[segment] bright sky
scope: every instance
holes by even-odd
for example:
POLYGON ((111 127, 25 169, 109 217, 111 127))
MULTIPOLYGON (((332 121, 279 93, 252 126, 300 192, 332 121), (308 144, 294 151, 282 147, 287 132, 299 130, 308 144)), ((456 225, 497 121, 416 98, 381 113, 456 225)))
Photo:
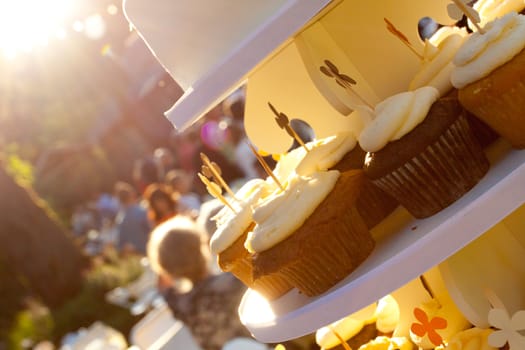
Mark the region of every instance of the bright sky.
MULTIPOLYGON (((73 7, 76 1, 72 0, 0 0, 0 54, 13 59, 17 54, 30 52, 37 47, 46 46, 50 41, 65 39, 71 30, 82 32, 92 39, 97 39, 104 35, 106 29, 104 19, 98 14, 93 14, 86 18, 78 19, 73 22, 70 17, 73 11, 73 7)), ((106 11, 111 15, 118 13, 117 5, 110 5, 106 11)))
POLYGON ((66 30, 64 21, 70 13, 72 5, 75 1, 67 0, 0 0, 0 50, 5 55, 9 57, 14 56, 20 52, 30 52, 34 47, 47 45, 48 41, 53 38, 64 38, 66 34, 66 30))

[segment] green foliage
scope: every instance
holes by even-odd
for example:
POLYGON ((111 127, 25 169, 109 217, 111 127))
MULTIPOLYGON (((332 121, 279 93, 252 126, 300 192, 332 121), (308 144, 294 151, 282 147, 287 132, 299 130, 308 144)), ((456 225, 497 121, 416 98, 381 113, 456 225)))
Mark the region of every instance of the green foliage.
POLYGON ((67 333, 76 331, 81 327, 87 327, 97 320, 101 321, 127 335, 132 327, 140 317, 132 316, 128 310, 105 302, 105 294, 116 287, 125 285, 138 277, 143 272, 138 258, 134 257, 119 259, 115 255, 107 254, 105 262, 94 268, 87 274, 82 291, 74 298, 69 301, 61 307, 52 311, 54 322, 53 337, 56 342, 67 333))
POLYGON ((0 256, 0 311, 0 339, 7 339, 8 330, 10 329, 15 319, 18 312, 24 308, 23 297, 27 292, 27 286, 25 282, 0 256))
POLYGON ((31 163, 21 158, 18 152, 19 148, 18 145, 13 143, 4 148, 2 152, 6 169, 9 174, 19 183, 25 186, 31 186, 34 181, 33 167, 31 163))
POLYGON ((24 343, 29 342, 33 344, 50 338, 53 327, 53 321, 48 309, 43 306, 33 302, 29 308, 19 313, 12 329, 9 335, 9 348, 15 350, 24 349, 24 343))

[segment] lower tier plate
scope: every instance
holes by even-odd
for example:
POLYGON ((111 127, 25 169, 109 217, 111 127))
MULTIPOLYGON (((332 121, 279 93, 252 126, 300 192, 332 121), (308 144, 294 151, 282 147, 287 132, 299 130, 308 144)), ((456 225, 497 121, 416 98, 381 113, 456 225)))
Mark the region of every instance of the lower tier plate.
POLYGON ((397 289, 444 260, 467 245, 525 202, 525 150, 512 150, 505 142, 500 140, 487 151, 491 164, 489 172, 472 190, 446 209, 427 219, 415 220, 403 208, 399 208, 371 231, 378 244, 370 257, 351 274, 324 294, 311 298, 301 295, 297 290, 293 290, 279 299, 270 303, 251 290, 246 293, 239 308, 240 319, 257 340, 264 342, 278 342, 296 338, 315 331, 319 328, 350 314, 376 301, 383 296, 397 289))

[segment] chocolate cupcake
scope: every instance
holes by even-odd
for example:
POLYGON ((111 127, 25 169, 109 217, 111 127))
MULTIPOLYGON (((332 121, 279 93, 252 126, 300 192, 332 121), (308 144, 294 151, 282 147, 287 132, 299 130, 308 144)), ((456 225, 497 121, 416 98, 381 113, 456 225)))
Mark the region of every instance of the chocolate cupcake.
MULTIPOLYGON (((333 136, 311 142, 306 145, 311 151, 307 152, 302 148, 299 150, 294 150, 296 159, 294 164, 296 173, 303 176, 307 176, 316 171, 337 170, 343 173, 354 170, 362 169, 366 153, 357 143, 356 137, 346 131, 333 136)), ((356 205, 359 212, 369 229, 374 227, 391 213, 398 205, 397 201, 383 191, 366 178, 362 183, 356 205)), ((286 160, 290 163, 290 155, 286 160)), ((282 167, 277 168, 282 172, 282 167)))
POLYGON ((375 245, 367 227, 355 206, 364 177, 362 170, 349 171, 341 174, 337 171, 317 172, 308 177, 297 176, 281 196, 254 210, 254 219, 258 224, 248 236, 247 248, 255 253, 253 259, 255 279, 277 273, 289 280, 299 291, 309 296, 314 296, 325 292, 356 269, 371 253, 375 245))
POLYGON ((423 218, 433 215, 451 204, 472 188, 484 175, 488 170, 489 164, 480 146, 471 131, 463 110, 455 98, 442 98, 438 100, 438 91, 432 87, 424 87, 411 92, 407 92, 390 97, 377 106, 375 119, 362 131, 359 141, 362 147, 368 151, 364 166, 365 173, 376 185, 392 196, 416 218, 423 218))
MULTIPOLYGON (((457 89, 452 86, 451 79, 451 74, 454 68, 453 59, 458 50, 468 37, 466 29, 446 26, 439 29, 431 38, 426 40, 423 52, 423 56, 420 69, 408 86, 411 91, 424 86, 432 86, 439 90, 440 97, 454 98, 457 99, 457 89)), ((472 131, 482 147, 488 146, 498 138, 498 134, 468 111, 465 111, 466 118, 470 125, 472 131)))

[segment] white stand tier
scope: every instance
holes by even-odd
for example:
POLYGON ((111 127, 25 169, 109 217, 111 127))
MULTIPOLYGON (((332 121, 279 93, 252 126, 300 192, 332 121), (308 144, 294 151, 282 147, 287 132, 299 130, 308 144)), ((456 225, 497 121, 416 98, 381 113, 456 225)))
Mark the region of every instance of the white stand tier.
POLYGON ((401 207, 371 231, 377 241, 377 246, 371 255, 361 266, 345 279, 324 294, 310 299, 294 290, 272 303, 268 303, 256 293, 250 290, 245 295, 239 309, 241 321, 257 339, 263 342, 277 342, 299 337, 348 315, 376 301, 380 298, 402 286, 444 260, 478 237, 525 202, 525 151, 511 150, 507 143, 500 140, 488 151, 491 162, 491 168, 488 173, 473 189, 452 205, 434 216, 423 220, 415 220, 401 207))

